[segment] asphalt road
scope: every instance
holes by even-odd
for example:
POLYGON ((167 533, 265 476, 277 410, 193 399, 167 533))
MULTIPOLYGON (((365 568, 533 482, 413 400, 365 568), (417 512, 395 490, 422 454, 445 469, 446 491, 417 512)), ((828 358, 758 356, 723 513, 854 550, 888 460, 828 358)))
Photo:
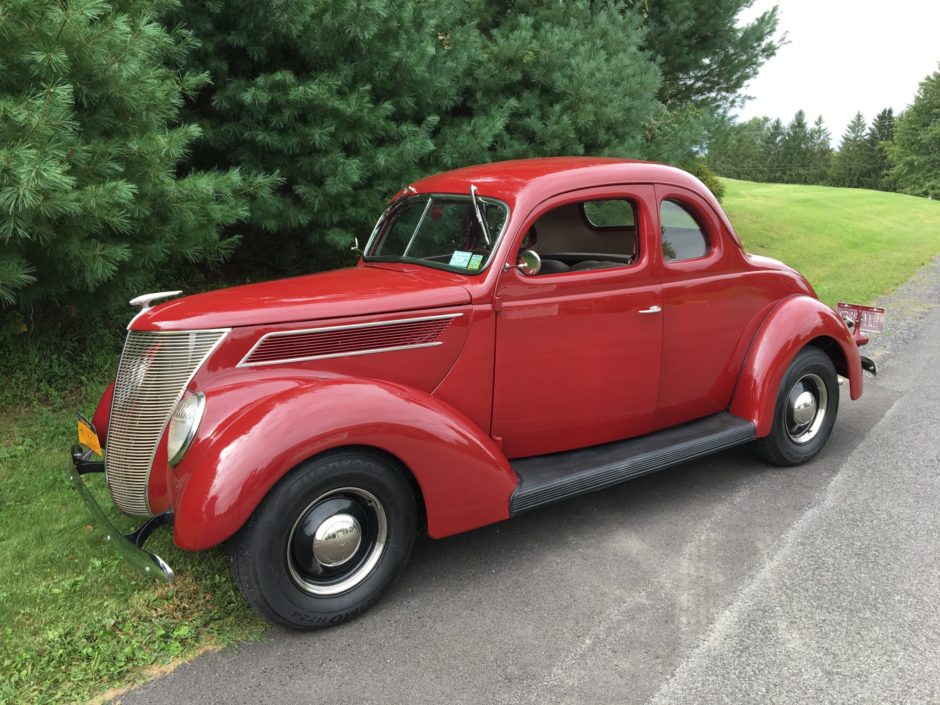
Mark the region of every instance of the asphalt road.
POLYGON ((216 703, 604 703, 674 705, 685 703, 940 703, 940 324, 940 307, 919 316, 915 329, 876 380, 866 375, 866 394, 856 403, 843 398, 835 434, 821 456, 805 467, 784 470, 766 467, 742 448, 447 540, 420 543, 404 577, 379 605, 352 623, 327 631, 302 635, 271 631, 268 641, 202 657, 119 699, 126 704, 181 702, 216 703))

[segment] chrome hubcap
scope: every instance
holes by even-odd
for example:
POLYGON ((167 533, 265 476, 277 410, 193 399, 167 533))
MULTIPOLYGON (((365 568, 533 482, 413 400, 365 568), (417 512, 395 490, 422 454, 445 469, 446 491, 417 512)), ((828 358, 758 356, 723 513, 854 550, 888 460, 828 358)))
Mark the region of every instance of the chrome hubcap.
POLYGON ((316 560, 325 567, 333 567, 341 565, 353 557, 361 544, 361 528, 355 517, 347 514, 337 514, 328 518, 316 529, 313 545, 313 553, 316 560))
POLYGON ((388 520, 383 506, 375 495, 360 488, 345 487, 330 491, 318 497, 301 511, 291 530, 287 543, 286 558, 289 573, 295 585, 307 593, 318 596, 338 595, 354 588, 365 580, 373 571, 384 553, 388 536, 388 520))
POLYGON ((786 417, 786 431, 791 440, 799 444, 804 444, 812 440, 818 433, 826 416, 828 404, 828 391, 822 378, 815 374, 807 374, 800 378, 789 392, 786 417))
POLYGON ((817 408, 817 404, 816 399, 811 392, 805 391, 797 396, 793 406, 793 414, 794 420, 797 424, 804 425, 810 423, 816 414, 817 408))

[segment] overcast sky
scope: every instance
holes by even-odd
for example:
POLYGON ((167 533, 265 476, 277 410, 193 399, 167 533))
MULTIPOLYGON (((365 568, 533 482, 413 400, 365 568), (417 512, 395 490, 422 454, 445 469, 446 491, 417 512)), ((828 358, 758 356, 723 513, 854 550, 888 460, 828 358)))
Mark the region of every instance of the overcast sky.
POLYGON ((764 115, 788 122, 799 108, 805 109, 809 123, 821 114, 837 145, 849 121, 857 111, 861 111, 868 122, 885 107, 891 107, 897 113, 911 103, 921 80, 938 69, 940 59, 940 0, 756 0, 753 7, 741 19, 748 19, 777 4, 779 19, 778 32, 787 31, 789 42, 763 66, 756 78, 744 89, 744 93, 753 97, 738 114, 740 121, 764 115))

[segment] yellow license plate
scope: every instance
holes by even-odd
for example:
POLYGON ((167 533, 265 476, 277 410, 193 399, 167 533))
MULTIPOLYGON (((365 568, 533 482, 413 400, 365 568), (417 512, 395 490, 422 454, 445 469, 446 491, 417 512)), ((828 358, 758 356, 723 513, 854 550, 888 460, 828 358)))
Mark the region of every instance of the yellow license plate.
POLYGON ((79 443, 101 457, 103 453, 98 437, 97 433, 93 425, 83 417, 79 415, 77 420, 78 438, 79 443))

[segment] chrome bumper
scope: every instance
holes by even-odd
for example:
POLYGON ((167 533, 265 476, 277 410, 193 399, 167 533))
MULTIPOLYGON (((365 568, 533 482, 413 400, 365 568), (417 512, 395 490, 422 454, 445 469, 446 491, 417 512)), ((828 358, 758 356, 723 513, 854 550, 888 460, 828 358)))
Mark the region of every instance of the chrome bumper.
POLYGON ((90 511, 97 531, 104 535, 104 540, 110 544, 125 561, 146 574, 172 581, 175 576, 173 570, 158 556, 143 549, 143 544, 154 530, 165 524, 172 524, 172 514, 159 515, 148 520, 136 531, 126 535, 117 529, 101 508, 84 483, 81 475, 103 471, 103 462, 90 459, 91 454, 78 446, 72 446, 72 466, 69 470, 69 478, 90 511))

